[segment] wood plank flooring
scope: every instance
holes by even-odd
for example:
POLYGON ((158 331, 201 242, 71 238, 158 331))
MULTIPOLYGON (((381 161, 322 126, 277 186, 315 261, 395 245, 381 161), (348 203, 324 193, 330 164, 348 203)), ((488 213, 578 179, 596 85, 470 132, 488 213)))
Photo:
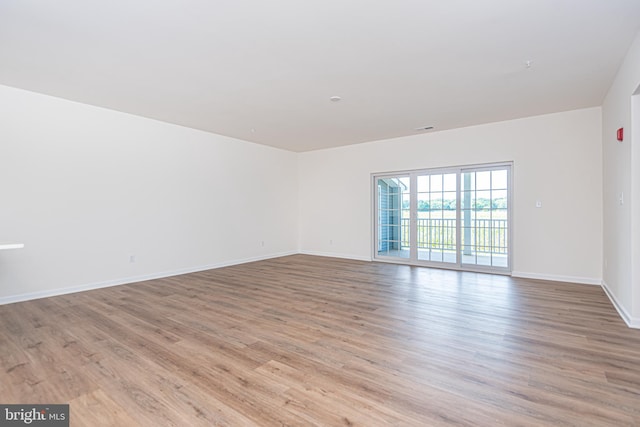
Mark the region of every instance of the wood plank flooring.
POLYGON ((640 330, 627 329, 600 287, 517 279, 508 277, 297 255, 169 278, 8 305, 0 306, 0 403, 70 403, 71 426, 429 426, 452 425, 485 426, 611 426, 640 425, 640 330))

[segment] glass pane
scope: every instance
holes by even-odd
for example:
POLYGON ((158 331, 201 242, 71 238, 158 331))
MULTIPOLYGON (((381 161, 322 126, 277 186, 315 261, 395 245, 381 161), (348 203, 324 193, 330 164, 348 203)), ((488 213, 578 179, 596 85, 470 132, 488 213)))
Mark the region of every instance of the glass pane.
POLYGON ((495 220, 500 219, 506 221, 508 218, 508 213, 507 209, 493 209, 492 214, 492 218, 495 220))
POLYGON ((429 177, 428 175, 424 175, 422 176, 418 176, 417 179, 417 191, 418 193, 423 192, 428 192, 430 187, 429 186, 429 177))
POLYGON ((427 193, 418 193, 417 196, 417 209, 419 213, 422 212, 427 212, 429 209, 430 204, 429 203, 429 194, 427 193))
POLYGON ((442 183, 442 175, 431 175, 431 180, 430 191, 433 192, 440 192, 443 190, 442 183))
POLYGON ((476 188, 479 190, 487 190, 491 188, 491 171, 482 171, 480 172, 476 172, 476 188))
POLYGON ((491 205, 491 190, 485 191, 476 191, 475 198, 475 209, 478 210, 490 209, 491 205))
MULTIPOLYGON (((461 219, 463 223, 464 224, 465 224, 469 221, 475 219, 476 215, 475 211, 471 209, 463 209, 465 210, 461 210, 461 219)), ((469 226, 471 225, 467 225, 465 226, 469 226)))
POLYGON ((457 174, 453 174, 449 173, 451 174, 445 174, 444 177, 443 190, 446 191, 453 191, 453 192, 457 191, 457 174))
POLYGON ((440 192, 430 193, 430 201, 431 205, 430 206, 430 210, 433 210, 442 209, 442 193, 440 192))
POLYGON ((468 191, 464 191, 466 192, 462 192, 461 197, 462 195, 461 204, 461 209, 470 209, 473 207, 472 202, 474 196, 474 192, 468 191))
POLYGON ((402 198, 402 209, 405 210, 409 210, 410 208, 410 194, 406 193, 403 193, 402 198))
POLYGON ((507 190, 495 190, 493 191, 492 192, 492 205, 494 209, 506 209, 507 207, 507 190))
POLYGON ((436 210, 431 210, 429 216, 429 218, 433 220, 438 219, 442 219, 443 217, 443 211, 440 209, 436 210))
POLYGON ((464 191, 469 191, 474 190, 476 189, 475 182, 475 173, 473 172, 468 172, 463 174, 463 180, 461 184, 461 190, 464 191))
POLYGON ((444 192, 443 195, 442 208, 445 210, 451 210, 455 211, 457 208, 456 204, 457 199, 457 195, 455 191, 453 192, 444 192))
POLYGON ((461 257, 462 263, 471 264, 475 264, 476 262, 476 255, 474 249, 472 245, 463 245, 461 249, 461 257))
POLYGON ((497 190, 502 189, 507 190, 508 177, 507 170, 497 170, 491 172, 492 176, 492 189, 497 190))
POLYGON ((477 265, 486 266, 491 266, 491 254, 487 253, 481 253, 477 255, 476 262, 477 265))
POLYGON ((507 255, 498 255, 494 254, 492 258, 492 266, 496 267, 507 268, 508 266, 508 259, 507 255))
POLYGON ((462 227, 461 230, 461 244, 467 246, 471 247, 474 243, 473 236, 473 229, 470 227, 462 227))
POLYGON ((393 219, 394 217, 390 212, 390 211, 381 210, 379 213, 378 224, 385 226, 386 225, 391 225, 395 223, 393 219))

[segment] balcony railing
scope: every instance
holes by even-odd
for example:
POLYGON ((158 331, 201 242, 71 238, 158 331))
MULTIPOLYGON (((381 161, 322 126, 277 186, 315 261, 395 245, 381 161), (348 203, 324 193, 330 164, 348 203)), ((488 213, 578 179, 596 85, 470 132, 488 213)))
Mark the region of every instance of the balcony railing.
MULTIPOLYGON (((470 221, 469 227, 461 229, 461 245, 464 251, 499 254, 508 254, 508 234, 507 227, 509 222, 505 219, 476 219, 470 221)), ((456 219, 421 219, 417 219, 417 249, 456 250, 456 219)), ((401 248, 410 247, 410 218, 401 218, 401 248)))

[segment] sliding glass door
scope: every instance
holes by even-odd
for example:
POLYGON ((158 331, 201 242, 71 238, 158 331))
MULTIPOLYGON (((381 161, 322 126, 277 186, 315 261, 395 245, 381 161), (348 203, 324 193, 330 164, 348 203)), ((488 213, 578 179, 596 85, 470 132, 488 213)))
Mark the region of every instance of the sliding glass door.
POLYGON ((374 175, 375 223, 375 236, 374 259, 421 265, 429 265, 461 269, 503 272, 510 272, 510 216, 511 164, 496 164, 441 170, 408 171, 396 174, 374 175))

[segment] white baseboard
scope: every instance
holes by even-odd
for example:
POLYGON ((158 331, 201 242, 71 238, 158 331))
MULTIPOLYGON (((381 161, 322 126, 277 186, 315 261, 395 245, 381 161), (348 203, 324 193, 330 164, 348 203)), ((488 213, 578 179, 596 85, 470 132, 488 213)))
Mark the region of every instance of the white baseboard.
POLYGON ((372 261, 371 257, 365 257, 353 255, 336 253, 323 252, 313 251, 299 251, 300 254, 316 256, 327 257, 346 259, 362 261, 368 261, 368 262, 372 261))
POLYGON ((513 271, 510 276, 517 278, 521 278, 550 281, 561 282, 584 284, 600 286, 602 282, 601 279, 590 278, 573 276, 551 275, 513 271))
POLYGON ((628 327, 638 329, 640 329, 640 318, 635 318, 629 314, 622 304, 618 300, 605 281, 603 279, 601 285, 605 292, 622 319, 624 320, 628 327))
POLYGON ((299 252, 293 251, 262 256, 240 259, 193 267, 144 275, 134 276, 76 286, 22 294, 4 297, 0 297, 0 305, 8 304, 37 299, 68 294, 98 289, 108 287, 157 279, 219 268, 275 258, 296 254, 299 252))

